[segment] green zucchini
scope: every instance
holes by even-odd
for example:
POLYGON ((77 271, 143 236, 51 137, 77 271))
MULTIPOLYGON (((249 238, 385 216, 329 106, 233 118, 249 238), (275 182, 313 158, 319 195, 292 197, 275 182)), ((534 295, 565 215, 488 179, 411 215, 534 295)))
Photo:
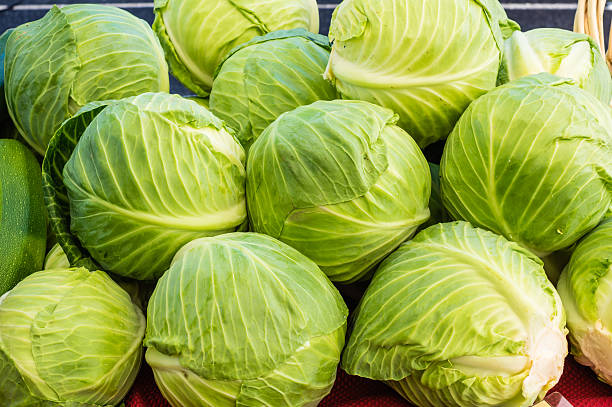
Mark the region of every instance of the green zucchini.
POLYGON ((41 169, 33 153, 20 142, 10 139, 0 139, 0 292, 0 296, 14 287, 17 283, 30 274, 42 269, 45 254, 46 242, 46 214, 43 197, 41 169))

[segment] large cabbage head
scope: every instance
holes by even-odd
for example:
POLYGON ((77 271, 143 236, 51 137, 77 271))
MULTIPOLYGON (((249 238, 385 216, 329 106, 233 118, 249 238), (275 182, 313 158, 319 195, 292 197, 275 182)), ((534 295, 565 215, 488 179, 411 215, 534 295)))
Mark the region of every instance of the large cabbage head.
POLYGON ((294 30, 274 32, 255 39, 233 50, 217 69, 210 97, 210 108, 213 113, 237 130, 237 137, 244 147, 248 148, 267 126, 283 113, 319 100, 329 100, 336 99, 337 95, 333 86, 322 77, 329 57, 330 46, 327 37, 300 29, 294 30))
POLYGON ((347 309, 337 290, 313 262, 292 248, 270 237, 253 233, 234 233, 220 236, 193 240, 178 252, 169 269, 159 281, 149 303, 147 315, 146 360, 153 370, 157 384, 168 401, 175 407, 212 406, 216 407, 259 406, 289 407, 314 406, 331 390, 345 337, 347 309))
POLYGON ((234 231, 246 222, 244 150, 221 121, 197 103, 174 95, 150 93, 117 101, 94 103, 85 107, 73 118, 65 122, 53 139, 43 165, 46 201, 55 233, 71 264, 107 270, 122 276, 143 280, 156 279, 167 269, 176 251, 186 243, 196 238, 234 231))
POLYGON ((384 381, 408 400, 421 407, 458 406, 464 407, 481 406, 527 407, 554 386, 561 376, 567 351, 564 311, 559 296, 547 278, 540 260, 528 250, 493 233, 473 227, 465 221, 435 225, 421 232, 412 240, 404 244, 381 264, 356 311, 348 342, 342 357, 342 367, 350 374, 384 381))
POLYGON ((201 96, 207 96, 211 88, 216 68, 233 48, 256 37, 273 31, 297 28, 303 28, 315 33, 319 31, 319 18, 316 0, 155 0, 155 19, 153 27, 165 51, 172 73, 187 87, 201 96))
POLYGON ((390 110, 363 101, 320 101, 284 114, 268 127, 252 146, 249 154, 247 168, 247 196, 250 220, 254 231, 270 235, 294 247, 316 262, 332 281, 351 282, 368 277, 368 272, 384 257, 415 232, 418 226, 429 218, 428 202, 430 194, 431 182, 428 164, 414 140, 396 124, 397 118, 390 110))
POLYGON ((124 291, 106 274, 100 271, 90 272, 83 268, 40 271, 30 275, 0 299, 0 398, 3 406, 58 406, 90 407, 115 406, 122 400, 132 385, 139 369, 142 357, 142 342, 145 331, 145 319, 141 311, 131 300, 129 295, 124 291))
POLYGON ((612 116, 610 108, 571 82, 545 73, 521 78, 499 87, 473 102, 464 114, 446 143, 441 164, 441 184, 444 206, 455 219, 462 219, 500 234, 542 255, 570 246, 599 223, 610 205, 612 197, 612 116))
POLYGON ((572 345, 572 352, 579 363, 591 367, 602 380, 612 385, 612 360, 609 356, 612 352, 612 218, 608 218, 601 224, 580 241, 572 255, 569 263, 562 273, 557 287, 567 313, 567 321, 570 332, 570 341, 572 345))
POLYGON ((124 98, 147 92, 169 91, 168 69, 160 43, 146 22, 119 8, 96 4, 75 4, 60 8, 54 7, 41 19, 21 25, 10 36, 6 46, 5 69, 5 90, 8 109, 20 133, 35 150, 44 155, 50 139, 62 122, 86 104, 93 101, 124 98))
POLYGON ((521 77, 544 72, 548 72, 560 77, 572 79, 582 88, 590 92, 605 104, 609 104, 612 93, 612 79, 605 61, 595 41, 587 35, 560 29, 550 28, 543 28, 524 32, 516 31, 505 43, 504 65, 508 80, 513 80, 521 77))
POLYGON ((448 136, 456 122, 472 100, 495 87, 503 48, 503 38, 498 22, 504 11, 487 3, 498 1, 454 0, 345 0, 334 10, 329 33, 333 46, 326 74, 344 98, 364 100, 389 108, 399 114, 399 126, 406 130, 422 148, 448 136))

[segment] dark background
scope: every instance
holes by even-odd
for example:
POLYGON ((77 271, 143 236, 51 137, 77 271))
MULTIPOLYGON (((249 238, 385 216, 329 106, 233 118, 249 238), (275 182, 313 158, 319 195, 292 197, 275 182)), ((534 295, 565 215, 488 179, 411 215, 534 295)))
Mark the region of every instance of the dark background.
MULTIPOLYGON (((572 30, 577 0, 516 0, 514 1, 502 1, 510 18, 518 22, 524 31, 540 27, 557 27, 572 30)), ((54 3, 47 0, 0 0, 0 32, 22 23, 42 17, 54 3)), ((154 17, 153 12, 153 3, 140 0, 128 0, 117 2, 121 0, 102 0, 95 3, 105 3, 123 8, 151 23, 154 17)), ((332 13, 334 8, 341 1, 335 0, 318 0, 320 15, 320 30, 321 34, 327 34, 332 13)), ((612 2, 608 3, 605 21, 606 39, 608 34, 607 30, 610 26, 610 20, 612 13, 612 2)), ((178 93, 188 92, 174 80, 171 91, 178 93)), ((62 4, 66 4, 88 2, 85 0, 64 0, 62 4)))

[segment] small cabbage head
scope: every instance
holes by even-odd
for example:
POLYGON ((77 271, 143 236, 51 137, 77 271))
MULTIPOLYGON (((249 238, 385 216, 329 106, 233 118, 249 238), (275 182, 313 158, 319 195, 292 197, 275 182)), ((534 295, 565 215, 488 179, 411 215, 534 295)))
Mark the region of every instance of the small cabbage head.
POLYGON ((574 80, 577 85, 591 93, 605 104, 609 104, 612 91, 612 79, 606 63, 593 39, 587 35, 556 28, 543 28, 524 32, 516 31, 505 43, 504 65, 508 80, 513 80, 521 77, 543 72, 547 72, 557 76, 574 80))
POLYGON ((329 35, 333 45, 326 75, 336 86, 343 98, 369 101, 391 109, 399 114, 399 125, 411 135, 422 148, 447 136, 471 101, 495 87, 503 48, 502 33, 498 22, 504 12, 488 4, 497 1, 449 0, 432 1, 428 0, 345 0, 333 12, 329 35))
POLYGON ((428 202, 430 194, 431 182, 428 165, 419 147, 409 135, 396 125, 397 116, 391 111, 366 101, 320 101, 283 114, 263 132, 250 149, 247 166, 247 199, 252 230, 270 235, 290 245, 316 262, 332 281, 348 283, 367 278, 368 274, 381 259, 414 234, 417 228, 429 218, 428 202))
POLYGON ((601 224, 580 241, 572 255, 569 263, 562 273, 557 287, 567 313, 567 322, 570 333, 569 337, 572 345, 572 352, 579 363, 591 367, 602 380, 612 385, 612 360, 609 356, 612 352, 612 218, 608 218, 601 224))
POLYGON ((78 407, 115 406, 122 400, 132 385, 139 369, 142 357, 142 342, 145 331, 145 319, 142 312, 131 300, 129 295, 124 291, 106 274, 100 271, 90 272, 83 268, 40 271, 30 275, 0 299, 0 398, 3 406, 78 407))
POLYGON ((195 0, 155 0, 155 19, 153 27, 164 49, 173 75, 192 91, 201 96, 207 96, 213 84, 214 73, 218 66, 232 49, 256 37, 273 31, 297 28, 303 28, 315 33, 319 31, 319 16, 316 0, 195 0))
POLYGON ((446 143, 441 164, 441 186, 444 206, 455 219, 462 219, 500 234, 542 255, 570 246, 599 223, 610 205, 612 197, 612 116, 610 108, 568 80, 544 73, 521 78, 499 87, 473 102, 464 114, 446 143))
POLYGON ((124 98, 147 92, 169 91, 168 69, 160 43, 146 22, 119 8, 96 4, 74 4, 61 8, 53 7, 43 18, 17 27, 7 41, 5 62, 5 91, 8 110, 22 136, 39 154, 44 154, 50 140, 62 122, 86 104, 93 101, 124 98))
POLYGON ((246 150, 264 130, 270 124, 283 113, 320 100, 336 100, 337 94, 333 86, 322 77, 328 60, 330 47, 328 38, 302 29, 274 32, 255 39, 233 50, 217 69, 210 97, 210 110, 237 131, 237 137, 246 150))
POLYGON ((153 370, 156 381, 165 398, 175 407, 213 406, 217 407, 258 406, 290 407, 315 406, 331 390, 344 341, 346 329, 347 308, 337 290, 313 262, 292 248, 268 236, 252 233, 233 233, 215 237, 197 239, 184 246, 177 254, 168 270, 159 281, 149 303, 147 312, 146 359, 153 370))
POLYGON ((55 234, 72 265, 100 268, 122 276, 142 280, 158 279, 168 267, 176 251, 186 243, 196 238, 234 231, 246 222, 244 150, 220 120, 198 103, 164 93, 150 93, 115 101, 94 103, 86 106, 71 119, 65 122, 53 139, 43 165, 46 200, 55 234))
POLYGON ((355 313, 349 339, 342 357, 342 368, 351 374, 385 382, 412 403, 421 407, 458 406, 491 406, 528 407, 556 384, 562 374, 567 348, 564 311, 558 294, 547 279, 540 260, 528 250, 493 233, 473 227, 466 221, 435 225, 421 232, 412 240, 404 244, 381 264, 355 313))
POLYGON ((59 269, 65 269, 70 268, 70 263, 60 244, 56 243, 47 254, 44 263, 44 270, 59 269))

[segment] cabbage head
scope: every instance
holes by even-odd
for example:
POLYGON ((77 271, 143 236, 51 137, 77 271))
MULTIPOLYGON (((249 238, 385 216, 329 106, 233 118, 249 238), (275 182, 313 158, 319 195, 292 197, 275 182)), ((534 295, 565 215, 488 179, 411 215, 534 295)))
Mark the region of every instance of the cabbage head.
POLYGON ((233 48, 256 37, 273 31, 297 28, 303 28, 315 33, 319 31, 319 16, 316 0, 168 0, 155 0, 155 19, 153 27, 165 51, 173 75, 192 91, 201 96, 207 96, 212 86, 215 70, 233 48))
POLYGON ((470 0, 345 0, 334 10, 329 33, 333 46, 326 74, 344 98, 369 101, 391 109, 399 114, 399 125, 411 135, 422 148, 447 136, 471 101, 495 87, 502 54, 503 42, 499 21, 503 17, 497 0, 482 1, 470 0))
POLYGON ((383 381, 412 403, 421 407, 459 406, 464 407, 481 406, 528 407, 556 384, 562 374, 567 348, 564 311, 558 294, 547 279, 540 260, 528 250, 493 233, 473 227, 466 221, 435 225, 421 232, 412 240, 404 244, 381 264, 354 315, 350 336, 342 357, 342 368, 350 374, 383 381))
POLYGON ((396 124, 397 118, 392 111, 363 101, 320 101, 283 114, 265 130, 250 149, 247 166, 247 198, 252 231, 268 234, 288 244, 315 261, 332 281, 349 283, 369 277, 369 273, 378 262, 405 240, 411 237, 419 226, 429 218, 428 200, 430 196, 431 182, 428 164, 414 140, 396 124))
POLYGON ((237 131, 237 137, 246 150, 254 141, 280 114, 320 100, 332 100, 338 97, 333 86, 322 77, 328 60, 330 47, 328 38, 302 29, 274 32, 255 39, 234 49, 217 69, 210 97, 210 110, 237 131))
POLYGON ((145 319, 142 312, 131 300, 129 295, 124 291, 106 274, 100 271, 90 272, 83 268, 40 271, 30 275, 0 299, 0 399, 5 407, 30 406, 38 407, 69 406, 79 407, 114 406, 122 400, 132 385, 139 370, 142 357, 142 342, 145 331, 145 319))
POLYGON ((8 110, 22 136, 39 154, 44 154, 50 140, 62 122, 86 104, 93 101, 124 98, 147 92, 169 91, 168 69, 160 43, 146 22, 119 8, 98 4, 73 4, 61 8, 53 7, 43 18, 17 27, 8 39, 6 46, 5 67, 5 91, 8 110))
POLYGON ((612 116, 610 108, 568 80, 544 73, 518 79, 497 88, 473 102, 464 114, 446 143, 441 163, 441 186, 444 206, 455 219, 462 219, 500 234, 542 255, 570 246, 599 223, 610 205, 612 196, 612 116))
POLYGON ((597 45, 590 36, 556 28, 543 28, 524 32, 516 31, 505 43, 504 63, 507 74, 507 80, 513 80, 521 77, 544 72, 548 72, 557 76, 574 80, 577 85, 591 93, 604 103, 609 105, 612 92, 612 79, 605 61, 601 54, 597 45))
POLYGON ((176 251, 186 243, 196 238, 234 231, 246 222, 244 150, 221 121, 198 103, 164 93, 149 93, 116 101, 94 103, 86 106, 73 118, 65 122, 51 142, 43 167, 46 199, 54 231, 71 264, 93 269, 100 268, 122 276, 142 280, 158 279, 168 267, 176 251))
POLYGON ((184 246, 177 254, 168 270, 159 281, 149 303, 147 312, 146 359, 165 398, 175 407, 200 407, 270 406, 279 407, 315 406, 332 388, 345 337, 347 309, 338 291, 313 262, 292 248, 268 236, 252 233, 233 233, 220 236, 197 239, 184 246))
POLYGON ((580 241, 572 255, 569 263, 562 273, 557 287, 567 313, 567 321, 570 334, 569 338, 572 345, 572 352, 579 363, 591 367, 603 381, 612 384, 612 360, 609 356, 612 352, 612 218, 608 218, 601 224, 580 241))

